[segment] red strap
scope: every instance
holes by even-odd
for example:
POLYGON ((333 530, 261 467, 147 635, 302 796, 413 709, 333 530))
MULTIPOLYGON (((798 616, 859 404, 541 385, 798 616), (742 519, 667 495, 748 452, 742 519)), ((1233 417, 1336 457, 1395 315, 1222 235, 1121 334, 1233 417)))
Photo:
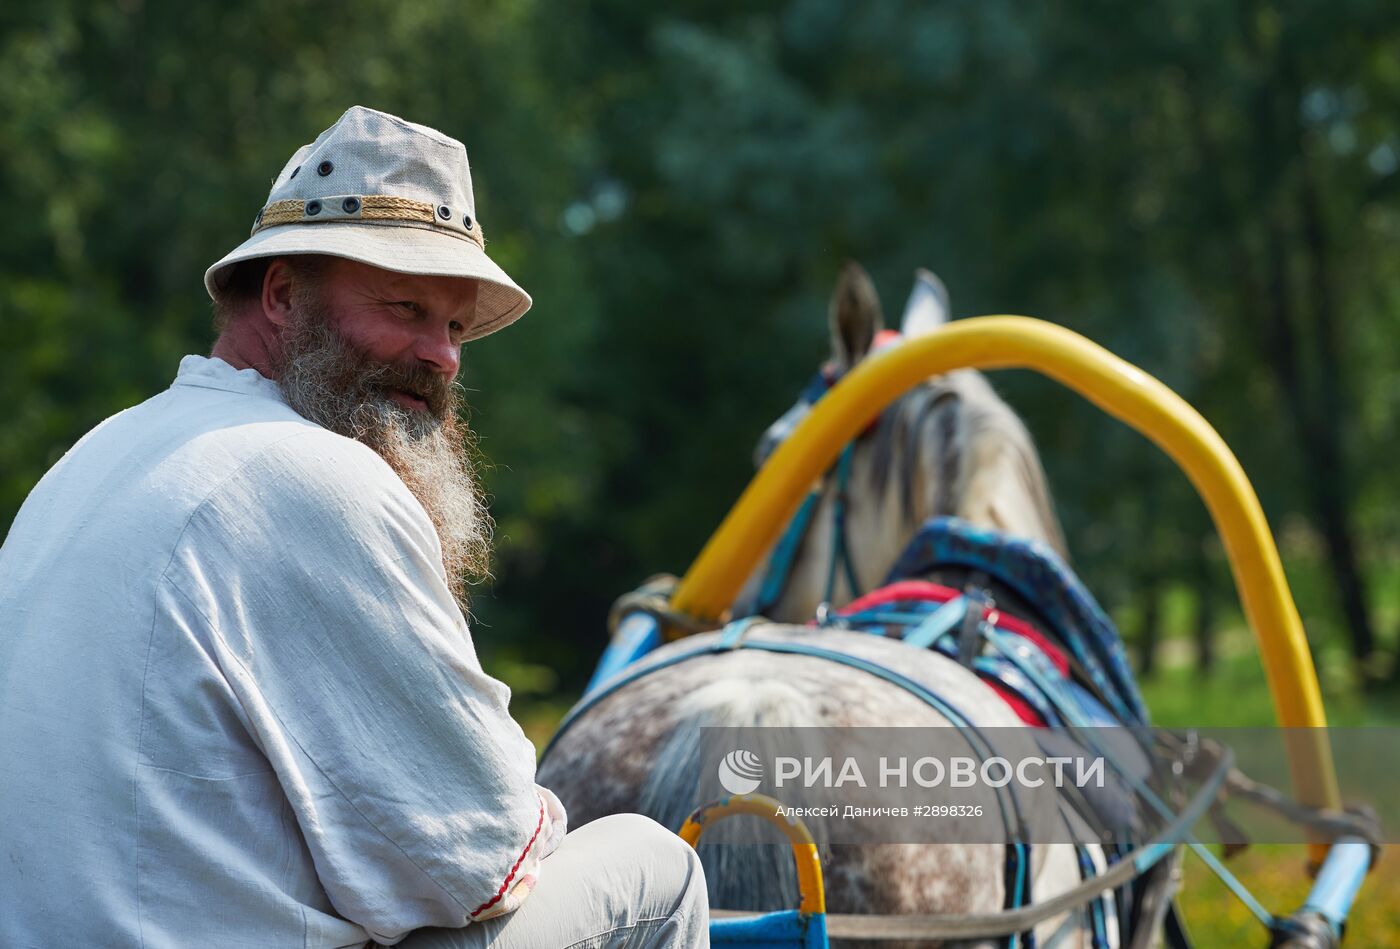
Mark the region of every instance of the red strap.
POLYGON ((1044 727, 1048 724, 1043 717, 1019 695, 995 679, 982 674, 981 679, 998 694, 1021 720, 1032 726, 1044 727))
POLYGON ((1063 676, 1068 676, 1070 668, 1068 659, 1062 650, 1043 635, 1034 627, 1020 619, 1001 613, 995 619, 993 625, 1000 629, 1020 635, 1030 640, 1044 652, 1063 676))
MULTIPOLYGON (((838 615, 847 616, 895 602, 919 601, 945 603, 960 595, 960 590, 923 580, 904 580, 885 586, 863 596, 837 611, 838 615)), ((997 609, 989 609, 983 613, 997 628, 1025 637, 1041 649, 1055 665, 1062 675, 1069 675, 1069 661, 1063 651, 1028 622, 997 609)))
POLYGON ((902 334, 897 330, 885 328, 877 332, 872 342, 871 352, 874 352, 895 344, 902 340, 902 334))
POLYGON ((838 611, 838 615, 850 615, 895 601, 915 601, 946 602, 960 595, 959 590, 926 581, 916 580, 903 580, 880 588, 857 599, 838 611))

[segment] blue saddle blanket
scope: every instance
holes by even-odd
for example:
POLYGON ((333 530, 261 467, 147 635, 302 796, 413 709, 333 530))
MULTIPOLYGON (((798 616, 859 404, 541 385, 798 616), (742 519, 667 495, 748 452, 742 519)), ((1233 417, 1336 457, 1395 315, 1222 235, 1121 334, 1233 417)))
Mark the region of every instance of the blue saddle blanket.
POLYGON ((1032 605, 1051 632, 1065 645, 1124 724, 1148 724, 1148 713, 1133 677, 1117 629, 1073 571, 1052 549, 1042 543, 978 527, 955 517, 941 517, 925 522, 897 561, 886 582, 919 578, 937 567, 954 565, 977 570, 1004 584, 1032 605))

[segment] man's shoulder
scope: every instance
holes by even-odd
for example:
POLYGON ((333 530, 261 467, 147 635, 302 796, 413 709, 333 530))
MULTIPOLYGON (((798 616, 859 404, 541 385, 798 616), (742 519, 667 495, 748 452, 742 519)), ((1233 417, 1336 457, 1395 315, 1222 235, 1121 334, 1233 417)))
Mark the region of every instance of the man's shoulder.
POLYGON ((255 442, 246 453, 244 462, 225 479, 223 494, 271 491, 270 498, 284 498, 298 502, 365 505, 412 497, 407 487, 380 455, 362 443, 299 418, 295 420, 263 423, 244 435, 255 442))
POLYGON ((43 478, 30 497, 41 500, 54 492, 66 498, 103 498, 102 510, 139 510, 182 520, 194 509, 231 491, 247 496, 272 481, 324 486, 328 491, 339 485, 357 485, 360 490, 396 491, 404 486, 383 460, 368 446, 330 431, 297 414, 283 402, 208 389, 181 387, 169 389, 106 419, 83 436, 43 478))
POLYGON ((270 571, 291 557, 295 562, 309 557, 328 570, 330 564, 346 565, 358 557, 380 556, 406 545, 431 550, 436 542, 432 523, 411 491, 378 454, 363 444, 305 422, 284 424, 268 423, 262 432, 247 433, 259 442, 255 449, 239 451, 240 462, 210 486, 195 508, 183 532, 183 546, 237 559, 251 557, 270 571))
POLYGON ((263 430, 257 433, 260 443, 255 454, 254 467, 278 472, 301 473, 308 477, 340 480, 351 472, 375 479, 385 475, 393 476, 392 470, 379 455, 365 444, 317 425, 298 416, 291 420, 264 423, 263 430))
POLYGON ((251 369, 236 370, 218 358, 186 357, 174 385, 139 408, 125 427, 146 425, 167 432, 168 453, 153 445, 158 467, 169 467, 171 475, 182 480, 191 476, 204 481, 204 501, 214 506, 230 500, 256 509, 290 496, 304 503, 369 504, 378 499, 412 497, 407 488, 379 454, 361 442, 330 430, 298 414, 285 401, 274 382, 251 369))
POLYGON ((339 589, 347 582, 382 583, 392 564, 422 562, 428 571, 441 562, 437 534, 421 503, 381 457, 365 445, 309 423, 284 427, 212 487, 195 508, 178 539, 169 582, 187 591, 211 582, 210 574, 244 583, 251 568, 261 583, 311 584, 316 590, 339 589))
POLYGON ((325 428, 301 416, 281 401, 212 390, 174 389, 109 421, 116 423, 108 438, 123 439, 123 431, 140 439, 142 429, 153 428, 166 433, 155 437, 154 454, 177 469, 182 477, 203 472, 206 491, 214 496, 220 488, 236 488, 251 481, 263 486, 270 481, 321 486, 329 490, 339 485, 394 490, 404 487, 381 457, 366 445, 325 428))

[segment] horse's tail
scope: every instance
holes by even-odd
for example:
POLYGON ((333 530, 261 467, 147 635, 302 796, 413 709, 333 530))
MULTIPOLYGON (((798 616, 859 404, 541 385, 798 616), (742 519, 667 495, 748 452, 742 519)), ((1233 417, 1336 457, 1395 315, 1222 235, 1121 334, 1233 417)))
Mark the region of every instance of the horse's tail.
MULTIPOLYGON (((812 724, 820 719, 809 697, 789 683, 736 676, 713 681, 685 697, 676 712, 677 725, 659 749, 649 777, 641 793, 640 810, 675 831, 694 809, 707 802, 701 799, 714 784, 711 772, 717 762, 704 758, 703 727, 786 726, 812 724)), ((785 840, 774 829, 754 826, 755 818, 738 816, 705 834, 699 852, 705 869, 712 906, 728 909, 769 910, 791 908, 798 891, 793 859, 785 840)))

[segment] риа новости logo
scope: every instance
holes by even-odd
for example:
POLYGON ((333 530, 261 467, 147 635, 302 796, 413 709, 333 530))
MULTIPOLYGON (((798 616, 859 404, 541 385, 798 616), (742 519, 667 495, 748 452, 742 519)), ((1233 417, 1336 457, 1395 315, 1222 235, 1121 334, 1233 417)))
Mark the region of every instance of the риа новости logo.
POLYGON ((739 795, 751 793, 757 789, 763 777, 763 768, 762 763, 757 754, 741 749, 728 753, 721 761, 718 767, 718 778, 723 788, 732 794, 739 795))

